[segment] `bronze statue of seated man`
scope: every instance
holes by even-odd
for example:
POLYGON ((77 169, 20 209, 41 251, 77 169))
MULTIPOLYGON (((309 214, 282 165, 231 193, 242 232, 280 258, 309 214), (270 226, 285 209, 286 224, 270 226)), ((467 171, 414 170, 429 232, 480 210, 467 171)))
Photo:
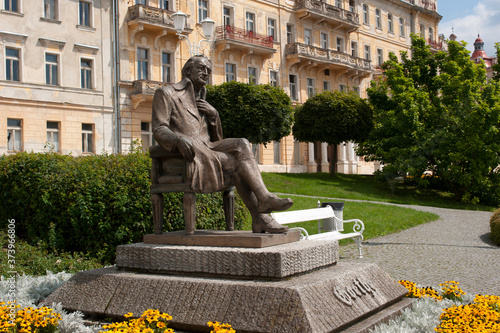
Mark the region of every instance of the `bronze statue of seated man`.
POLYGON ((256 233, 268 232, 273 233, 282 233, 287 231, 288 227, 281 225, 267 214, 273 211, 281 211, 290 208, 294 202, 290 199, 282 199, 268 191, 263 181, 248 140, 243 138, 229 138, 223 139, 221 123, 218 113, 205 99, 206 95, 206 86, 212 71, 211 61, 204 56, 194 56, 187 61, 182 70, 182 80, 175 84, 157 89, 154 96, 152 118, 153 135, 158 144, 168 151, 178 151, 188 163, 192 177, 190 186, 193 191, 205 193, 219 191, 226 187, 224 174, 229 174, 252 217, 252 230, 256 233))

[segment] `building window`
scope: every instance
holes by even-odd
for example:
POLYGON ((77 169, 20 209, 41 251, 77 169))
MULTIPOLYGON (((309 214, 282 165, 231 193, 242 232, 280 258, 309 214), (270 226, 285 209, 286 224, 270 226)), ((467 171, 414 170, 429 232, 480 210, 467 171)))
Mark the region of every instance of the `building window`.
POLYGON ((383 50, 381 49, 377 49, 377 64, 378 66, 382 66, 383 62, 383 50))
POLYGON ((320 39, 321 44, 321 48, 326 49, 328 49, 329 48, 328 43, 328 34, 326 33, 321 33, 321 39, 320 37, 321 41, 320 39))
POLYGON ((258 84, 258 79, 257 68, 253 67, 248 67, 248 79, 249 83, 258 84))
POLYGON ((231 7, 226 7, 226 5, 223 9, 223 22, 225 26, 231 26, 233 21, 232 16, 232 11, 233 11, 231 7))
POLYGON ((358 57, 358 43, 354 41, 352 41, 351 44, 351 55, 354 57, 358 57))
POLYGON ((268 36, 271 37, 272 37, 273 41, 276 40, 276 20, 274 19, 268 18, 268 36))
POLYGON ((293 101, 297 101, 298 100, 297 83, 297 76, 295 75, 289 75, 289 81, 290 97, 293 101))
POLYGON ((255 159, 258 165, 259 163, 260 165, 260 144, 256 144, 252 143, 252 151, 255 159))
POLYGON ((162 60, 162 81, 165 82, 172 82, 171 79, 171 55, 172 54, 163 52, 162 55, 161 62, 162 60))
POLYGON ((57 18, 57 0, 44 0, 44 18, 49 19, 56 20, 57 18))
POLYGON ((141 48, 137 48, 137 79, 140 80, 148 80, 149 78, 149 53, 148 49, 141 48))
POLYGON ((401 37, 405 37, 405 22, 403 18, 399 18, 400 34, 401 37))
POLYGON ((5 7, 3 8, 7 11, 15 12, 19 12, 19 4, 18 0, 6 0, 4 1, 5 7))
POLYGON ((329 81, 323 81, 323 91, 331 91, 331 82, 329 81))
POLYGON ((247 12, 246 15, 246 32, 255 32, 255 14, 253 13, 247 12))
POLYGON ((135 0, 135 4, 143 5, 147 5, 147 0, 135 0))
POLYGON ((307 45, 312 45, 312 30, 308 29, 305 29, 304 32, 304 43, 307 45))
POLYGON ((293 33, 293 26, 289 24, 287 24, 287 43, 289 44, 294 42, 293 33))
POLYGON ((340 52, 344 52, 344 42, 343 38, 339 38, 338 36, 337 41, 337 51, 340 52))
POLYGON ((394 27, 393 16, 390 12, 388 15, 388 30, 390 33, 394 33, 394 27))
POLYGON ((429 38, 429 39, 431 42, 434 41, 434 37, 433 28, 431 27, 430 26, 428 30, 429 38))
POLYGON ((375 11, 376 27, 376 28, 381 29, 382 29, 381 14, 381 13, 380 9, 376 9, 375 11))
POLYGON ((362 7, 363 13, 363 23, 365 24, 369 24, 369 7, 365 4, 364 3, 362 7))
POLYGON ((94 135, 93 124, 82 124, 82 153, 93 153, 94 151, 94 135))
POLYGON ((425 28, 424 24, 421 24, 420 27, 420 37, 425 39, 425 28))
POLYGON ((59 58, 57 54, 54 54, 46 53, 45 58, 45 70, 46 78, 45 83, 48 85, 58 85, 58 64, 59 58))
POLYGON ((347 86, 343 84, 339 84, 339 88, 340 92, 347 92, 347 86))
POLYGON ((353 0, 349 0, 349 11, 351 12, 355 12, 355 1, 353 0))
POLYGON ((20 81, 20 71, 19 64, 20 62, 19 49, 11 48, 7 47, 6 50, 6 80, 13 81, 20 81))
POLYGON ((276 71, 271 70, 270 73, 270 85, 274 87, 278 87, 279 84, 278 79, 278 72, 276 71))
POLYGON ((171 10, 170 5, 170 1, 168 0, 160 0, 160 8, 166 10, 171 10))
POLYGON ((281 146, 280 141, 273 141, 273 150, 274 160, 274 164, 281 164, 281 146))
POLYGON ((200 22, 204 20, 204 19, 208 17, 208 1, 206 0, 198 0, 198 22, 200 22))
POLYGON ((143 151, 145 152, 149 151, 149 147, 155 144, 155 141, 153 136, 151 124, 148 122, 141 122, 141 136, 143 151))
POLYGON ((7 151, 22 151, 22 119, 7 119, 7 151))
POLYGON ((307 94, 308 98, 314 96, 315 92, 315 83, 313 78, 307 78, 307 94))
POLYGON ((339 8, 341 8, 341 0, 335 0, 335 6, 339 8))
POLYGON ((60 152, 60 123, 55 121, 47 121, 46 125, 47 127, 47 142, 50 146, 50 151, 60 152))
POLYGON ((369 45, 365 45, 364 48, 364 58, 367 60, 371 60, 371 47, 369 45))
POLYGON ((88 59, 81 59, 81 88, 88 89, 92 89, 92 72, 93 64, 92 60, 88 59))
POLYGON ((236 79, 236 64, 226 63, 226 82, 235 81, 236 79))
POLYGON ((89 2, 83 1, 79 1, 79 25, 89 27, 91 26, 91 3, 89 2))

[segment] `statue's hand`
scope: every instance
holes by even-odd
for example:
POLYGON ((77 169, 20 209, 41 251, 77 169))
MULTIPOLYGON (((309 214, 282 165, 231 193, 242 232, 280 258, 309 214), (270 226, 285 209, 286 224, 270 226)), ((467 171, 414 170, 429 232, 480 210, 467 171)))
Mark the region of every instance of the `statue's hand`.
POLYGON ((198 109, 199 112, 205 114, 209 119, 213 119, 217 117, 219 115, 218 114, 217 110, 206 101, 201 99, 200 99, 196 101, 198 109))
POLYGON ((195 154, 194 147, 191 141, 185 137, 181 137, 178 141, 176 145, 177 149, 179 150, 184 159, 188 160, 186 161, 192 162, 194 159, 195 154))

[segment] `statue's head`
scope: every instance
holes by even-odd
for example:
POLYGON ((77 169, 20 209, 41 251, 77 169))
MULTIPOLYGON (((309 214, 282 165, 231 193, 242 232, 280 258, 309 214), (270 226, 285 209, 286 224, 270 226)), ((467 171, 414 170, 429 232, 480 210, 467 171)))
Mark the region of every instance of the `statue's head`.
POLYGON ((190 58, 185 64, 182 70, 182 78, 188 78, 192 81, 194 85, 200 87, 206 85, 211 74, 212 70, 212 65, 210 61, 206 56, 202 55, 197 55, 190 58))

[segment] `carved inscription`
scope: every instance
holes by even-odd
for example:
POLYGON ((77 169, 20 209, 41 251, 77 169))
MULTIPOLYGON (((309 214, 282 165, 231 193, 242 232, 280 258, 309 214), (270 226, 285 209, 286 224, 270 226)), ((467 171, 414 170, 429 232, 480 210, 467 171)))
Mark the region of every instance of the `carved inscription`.
POLYGON ((337 286, 333 287, 333 292, 337 299, 347 305, 352 306, 352 300, 357 298, 362 297, 367 294, 373 295, 376 290, 372 283, 360 281, 357 277, 353 282, 352 286, 339 287, 337 286))

